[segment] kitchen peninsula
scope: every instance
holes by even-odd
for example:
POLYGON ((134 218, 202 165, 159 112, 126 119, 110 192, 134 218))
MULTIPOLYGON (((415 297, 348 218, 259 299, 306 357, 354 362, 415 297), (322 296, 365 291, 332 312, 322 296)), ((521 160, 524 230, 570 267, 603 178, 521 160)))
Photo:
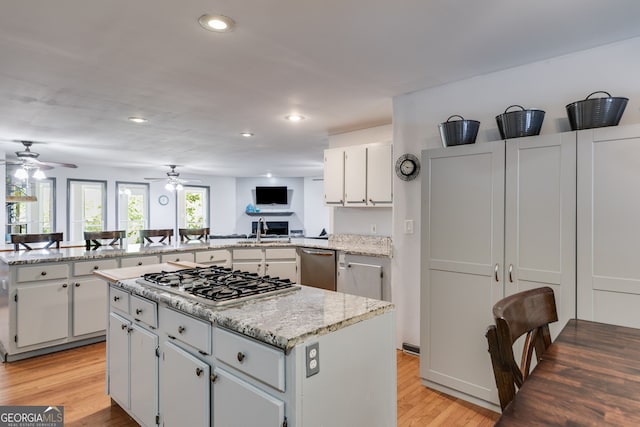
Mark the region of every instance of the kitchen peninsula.
POLYGON ((142 279, 120 279, 154 271, 174 271, 175 265, 156 265, 100 271, 96 273, 110 282, 107 385, 110 396, 142 425, 197 425, 288 426, 345 425, 390 426, 396 423, 395 335, 395 313, 392 303, 302 286, 282 294, 252 299, 227 306, 215 306, 170 287, 156 287, 142 279))

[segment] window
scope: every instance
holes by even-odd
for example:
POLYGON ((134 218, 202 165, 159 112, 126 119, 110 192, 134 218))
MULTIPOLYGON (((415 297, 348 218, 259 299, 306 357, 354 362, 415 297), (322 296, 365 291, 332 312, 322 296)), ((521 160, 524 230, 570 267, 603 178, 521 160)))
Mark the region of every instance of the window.
POLYGON ((178 224, 179 228, 201 228, 208 227, 209 221, 208 215, 209 209, 209 187, 197 186, 184 186, 183 190, 177 194, 178 206, 178 224))
POLYGON ((38 180, 31 183, 31 188, 28 186, 24 188, 16 185, 10 185, 9 188, 8 196, 35 196, 35 201, 22 202, 24 201, 12 202, 8 204, 8 234, 29 233, 33 233, 38 234, 55 232, 55 178, 47 178, 49 179, 38 180))
POLYGON ((117 201, 116 206, 118 230, 126 230, 127 239, 129 243, 140 243, 139 230, 148 228, 149 208, 149 185, 144 183, 116 182, 117 192, 117 201))
POLYGON ((106 181, 74 180, 68 179, 68 225, 69 235, 68 240, 75 241, 84 240, 84 231, 101 231, 105 229, 106 219, 106 181))

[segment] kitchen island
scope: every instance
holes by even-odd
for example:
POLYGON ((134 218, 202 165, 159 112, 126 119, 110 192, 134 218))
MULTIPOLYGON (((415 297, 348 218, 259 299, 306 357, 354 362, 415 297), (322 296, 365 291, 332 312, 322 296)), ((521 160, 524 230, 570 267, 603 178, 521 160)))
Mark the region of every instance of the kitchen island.
POLYGON ((336 426, 361 425, 387 427, 396 424, 395 314, 393 305, 387 302, 302 286, 285 293, 218 307, 175 292, 155 287, 136 279, 125 279, 151 270, 170 271, 177 266, 164 265, 100 271, 96 273, 110 282, 109 307, 107 388, 110 396, 142 425, 293 426, 336 426))

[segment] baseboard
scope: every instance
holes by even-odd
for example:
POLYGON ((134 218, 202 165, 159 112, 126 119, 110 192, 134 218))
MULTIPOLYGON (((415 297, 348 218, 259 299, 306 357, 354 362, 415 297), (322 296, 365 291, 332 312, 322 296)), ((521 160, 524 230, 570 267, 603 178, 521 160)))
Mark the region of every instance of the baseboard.
POLYGON ((402 346, 402 351, 406 353, 418 356, 420 355, 420 347, 412 344, 407 343, 403 343, 402 346))

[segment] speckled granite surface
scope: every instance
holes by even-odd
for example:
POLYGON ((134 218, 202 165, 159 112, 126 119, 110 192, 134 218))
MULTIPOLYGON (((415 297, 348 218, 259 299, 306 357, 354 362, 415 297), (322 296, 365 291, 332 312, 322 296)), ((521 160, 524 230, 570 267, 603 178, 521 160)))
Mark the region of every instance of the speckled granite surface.
POLYGON ((298 290, 280 295, 252 300, 236 305, 219 308, 211 306, 153 287, 140 284, 134 278, 117 282, 114 285, 146 298, 163 303, 173 308, 282 349, 287 352, 298 343, 311 336, 322 335, 379 315, 394 310, 394 305, 388 302, 303 286, 298 290))

